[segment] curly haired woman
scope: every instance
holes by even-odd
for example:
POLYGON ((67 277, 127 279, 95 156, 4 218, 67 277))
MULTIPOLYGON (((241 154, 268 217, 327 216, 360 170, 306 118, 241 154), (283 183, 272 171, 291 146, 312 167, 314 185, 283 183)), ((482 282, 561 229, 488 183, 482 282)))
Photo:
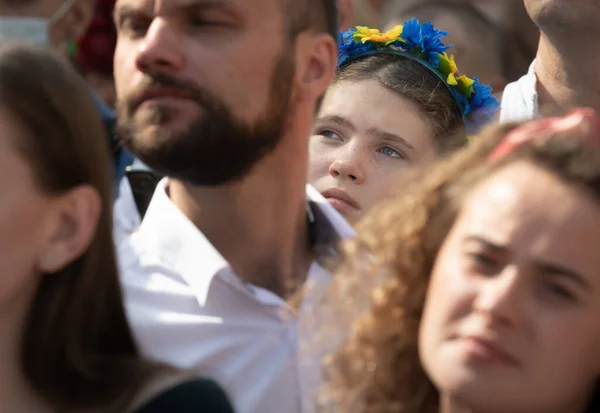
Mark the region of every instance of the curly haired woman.
MULTIPOLYGON (((350 327, 350 335, 325 363, 326 382, 319 401, 321 412, 369 413, 488 412, 555 413, 596 411, 598 400, 597 380, 600 376, 600 262, 597 247, 600 243, 600 121, 592 111, 578 110, 564 118, 539 120, 525 125, 492 130, 476 144, 429 169, 399 200, 389 200, 375 210, 359 225, 357 239, 345 246, 346 259, 319 313, 319 321, 331 340, 342 334, 344 327, 350 327)), ((326 335, 314 332, 321 341, 326 335)))

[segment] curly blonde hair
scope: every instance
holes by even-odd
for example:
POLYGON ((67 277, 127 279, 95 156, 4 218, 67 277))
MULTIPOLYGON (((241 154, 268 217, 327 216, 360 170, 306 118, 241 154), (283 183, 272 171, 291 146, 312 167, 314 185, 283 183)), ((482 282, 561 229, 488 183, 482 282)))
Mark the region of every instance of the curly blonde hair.
POLYGON ((323 367, 324 381, 317 402, 319 412, 370 413, 431 413, 439 411, 439 394, 420 365, 418 350, 419 328, 430 276, 437 254, 452 226, 466 194, 483 179, 510 162, 526 159, 557 173, 562 179, 589 187, 600 197, 600 152, 583 150, 575 139, 555 139, 556 145, 544 144, 542 149, 527 143, 499 161, 488 162, 487 157, 500 141, 515 125, 487 129, 478 142, 429 168, 395 199, 387 200, 369 214, 357 227, 358 236, 343 246, 344 261, 338 269, 333 284, 315 310, 319 321, 311 334, 311 345, 318 347, 329 346, 323 367))

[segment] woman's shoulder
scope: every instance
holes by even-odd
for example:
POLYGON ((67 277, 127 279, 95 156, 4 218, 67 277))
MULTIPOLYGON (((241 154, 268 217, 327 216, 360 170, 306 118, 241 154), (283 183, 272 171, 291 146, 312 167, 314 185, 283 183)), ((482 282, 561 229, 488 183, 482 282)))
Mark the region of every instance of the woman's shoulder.
POLYGON ((211 380, 199 378, 185 381, 170 387, 166 388, 136 410, 135 413, 152 413, 167 412, 190 413, 234 413, 234 410, 225 392, 218 384, 211 380))

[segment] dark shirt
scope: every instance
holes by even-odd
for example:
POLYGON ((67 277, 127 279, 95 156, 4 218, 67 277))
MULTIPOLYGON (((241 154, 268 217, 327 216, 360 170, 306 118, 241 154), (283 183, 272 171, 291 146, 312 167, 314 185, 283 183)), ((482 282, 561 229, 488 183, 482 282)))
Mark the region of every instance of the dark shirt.
POLYGON ((169 389, 160 394, 148 402, 134 413, 234 413, 234 410, 226 394, 215 382, 205 379, 198 379, 185 382, 169 389))

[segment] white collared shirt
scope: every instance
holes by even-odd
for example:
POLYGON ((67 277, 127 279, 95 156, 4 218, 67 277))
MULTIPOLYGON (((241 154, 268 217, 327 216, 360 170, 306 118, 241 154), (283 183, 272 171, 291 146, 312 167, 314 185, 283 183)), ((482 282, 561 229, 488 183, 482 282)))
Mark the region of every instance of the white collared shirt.
MULTIPOLYGON (((163 179, 158 186, 140 228, 121 243, 118 250, 127 314, 143 356, 181 368, 192 369, 219 382, 227 391, 238 413, 298 413, 302 411, 303 385, 297 358, 298 342, 297 318, 282 299, 269 291, 244 283, 207 239, 170 200, 167 194, 168 179, 163 179)), ((307 186, 308 199, 315 203, 340 237, 354 236, 354 231, 315 189, 307 186)), ((314 261, 309 272, 309 282, 320 284, 329 281, 330 274, 314 261)))
POLYGON ((529 69, 527 74, 523 76, 517 81, 507 85, 503 92, 501 106, 500 119, 500 123, 520 122, 534 119, 539 117, 538 105, 537 82, 537 78, 535 72, 535 59, 529 69))

